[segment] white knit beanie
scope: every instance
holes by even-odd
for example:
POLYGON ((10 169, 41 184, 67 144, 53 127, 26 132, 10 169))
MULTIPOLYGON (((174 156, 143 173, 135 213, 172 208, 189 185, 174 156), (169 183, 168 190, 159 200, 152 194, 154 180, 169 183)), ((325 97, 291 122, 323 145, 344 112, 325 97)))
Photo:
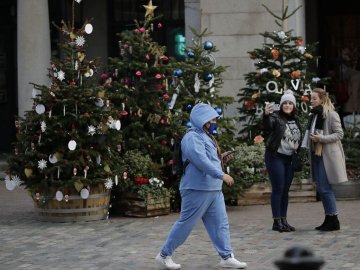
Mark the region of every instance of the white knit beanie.
POLYGON ((282 96, 280 102, 280 107, 284 102, 288 101, 292 102, 294 105, 295 108, 296 106, 296 100, 294 94, 293 96, 293 91, 289 90, 286 90, 282 96))

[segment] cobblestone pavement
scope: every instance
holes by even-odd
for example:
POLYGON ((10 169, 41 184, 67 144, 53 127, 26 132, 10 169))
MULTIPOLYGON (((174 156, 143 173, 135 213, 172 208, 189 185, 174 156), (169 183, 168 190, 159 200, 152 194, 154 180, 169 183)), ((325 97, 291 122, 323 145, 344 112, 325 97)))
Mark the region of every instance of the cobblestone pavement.
MULTIPOLYGON (((0 270, 32 269, 43 270, 71 269, 76 270, 85 269, 89 270, 104 269, 109 270, 164 269, 155 263, 154 258, 162 245, 171 226, 178 217, 175 213, 165 216, 149 218, 112 217, 108 220, 92 222, 68 223, 55 223, 43 222, 36 219, 31 200, 26 191, 18 188, 14 191, 7 191, 4 187, 4 182, 0 182, 0 270)), ((324 233, 312 229, 323 221, 323 215, 321 203, 294 203, 289 206, 289 222, 298 229, 294 233, 279 233, 271 230, 272 220, 269 206, 228 207, 228 212, 231 229, 231 238, 236 257, 248 263, 248 270, 277 270, 273 262, 282 257, 285 250, 296 245, 301 245, 312 249, 315 255, 323 258, 326 263, 322 270, 360 270, 360 201, 338 201, 342 231, 324 233)), ((196 270, 207 269, 218 269, 219 258, 210 241, 202 224, 199 224, 185 243, 174 254, 174 261, 182 264, 182 269, 196 270)))

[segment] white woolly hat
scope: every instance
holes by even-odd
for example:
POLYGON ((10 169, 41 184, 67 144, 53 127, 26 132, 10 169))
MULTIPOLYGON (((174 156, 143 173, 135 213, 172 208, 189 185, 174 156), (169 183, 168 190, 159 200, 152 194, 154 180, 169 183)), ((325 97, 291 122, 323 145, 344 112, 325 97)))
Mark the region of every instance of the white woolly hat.
POLYGON ((294 105, 295 108, 296 106, 296 101, 295 97, 293 93, 294 92, 290 90, 286 90, 282 96, 280 102, 280 107, 284 102, 288 101, 292 102, 294 105))

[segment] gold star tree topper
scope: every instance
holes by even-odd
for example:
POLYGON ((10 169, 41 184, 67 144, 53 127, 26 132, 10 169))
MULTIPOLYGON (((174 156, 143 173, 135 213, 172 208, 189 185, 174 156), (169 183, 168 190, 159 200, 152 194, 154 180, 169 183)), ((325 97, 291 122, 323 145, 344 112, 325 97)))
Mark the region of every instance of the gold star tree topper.
POLYGON ((148 4, 147 5, 143 5, 143 6, 146 10, 145 17, 146 19, 148 16, 153 17, 154 17, 154 11, 157 7, 158 6, 154 6, 152 3, 152 0, 149 0, 148 4))

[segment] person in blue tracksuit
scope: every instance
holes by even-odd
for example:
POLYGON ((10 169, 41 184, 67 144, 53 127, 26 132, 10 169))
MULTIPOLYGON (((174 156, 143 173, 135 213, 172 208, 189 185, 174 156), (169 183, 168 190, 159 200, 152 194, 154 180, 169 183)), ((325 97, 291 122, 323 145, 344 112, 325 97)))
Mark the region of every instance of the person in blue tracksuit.
POLYGON ((181 143, 182 157, 184 163, 187 159, 189 162, 185 169, 180 181, 181 207, 180 217, 175 223, 170 231, 166 241, 160 252, 156 257, 156 261, 163 265, 168 269, 180 269, 182 265, 174 263, 171 257, 176 248, 183 244, 199 220, 202 219, 203 223, 214 246, 221 257, 219 266, 227 268, 245 268, 247 264, 239 261, 234 258, 233 252, 230 241, 230 237, 229 226, 222 189, 223 182, 230 186, 235 182, 230 175, 224 173, 222 169, 222 160, 225 154, 221 155, 218 145, 212 133, 216 128, 216 121, 219 115, 214 108, 207 104, 202 103, 198 103, 193 108, 190 115, 190 119, 192 126, 184 136, 181 143))

